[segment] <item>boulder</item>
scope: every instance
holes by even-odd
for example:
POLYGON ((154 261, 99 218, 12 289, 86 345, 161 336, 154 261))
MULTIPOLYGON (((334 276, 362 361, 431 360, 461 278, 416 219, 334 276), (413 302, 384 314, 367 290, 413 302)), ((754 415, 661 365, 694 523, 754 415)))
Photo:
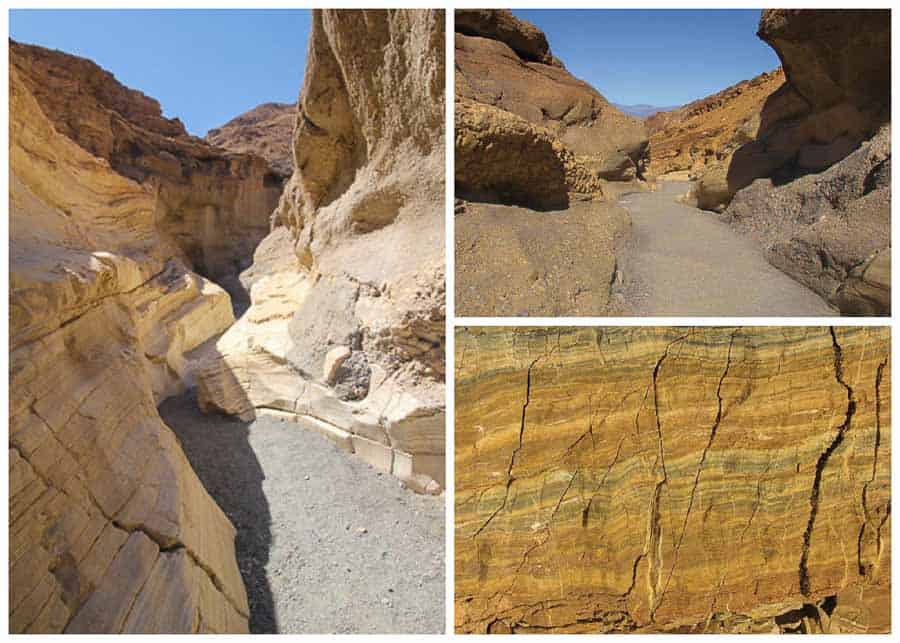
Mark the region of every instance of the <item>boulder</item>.
POLYGON ((455 173, 456 193, 463 198, 523 205, 543 210, 564 208, 569 205, 569 192, 602 195, 602 183, 599 170, 591 170, 547 130, 504 110, 471 101, 458 101, 455 112, 455 173))

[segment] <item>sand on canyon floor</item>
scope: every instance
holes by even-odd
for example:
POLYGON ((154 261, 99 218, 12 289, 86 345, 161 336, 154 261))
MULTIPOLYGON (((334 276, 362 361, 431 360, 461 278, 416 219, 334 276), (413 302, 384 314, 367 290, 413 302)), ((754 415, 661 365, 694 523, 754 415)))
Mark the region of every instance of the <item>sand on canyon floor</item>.
POLYGON ((620 256, 620 265, 624 279, 622 296, 634 314, 643 316, 688 315, 711 316, 818 316, 839 314, 820 297, 770 264, 753 240, 741 236, 715 214, 684 205, 675 200, 689 190, 688 182, 664 181, 656 191, 631 193, 622 196, 619 202, 629 212, 632 224, 631 235, 620 256))
POLYGON ((345 453, 324 438, 288 421, 265 416, 248 423, 228 416, 201 414, 192 393, 166 400, 160 407, 160 414, 177 435, 197 475, 237 528, 237 560, 249 595, 251 633, 443 633, 445 613, 444 526, 444 498, 420 495, 402 487, 398 480, 345 453))

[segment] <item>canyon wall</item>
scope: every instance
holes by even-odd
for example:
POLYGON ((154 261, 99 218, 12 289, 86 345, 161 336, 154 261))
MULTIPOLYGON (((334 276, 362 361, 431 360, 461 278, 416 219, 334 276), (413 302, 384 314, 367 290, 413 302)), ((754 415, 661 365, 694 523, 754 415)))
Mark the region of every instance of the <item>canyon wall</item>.
MULTIPOLYGON (((781 59, 787 79, 785 89, 773 95, 772 102, 785 100, 779 94, 792 93, 801 105, 791 117, 773 118, 766 107, 762 119, 770 121, 753 141, 737 151, 726 176, 730 187, 750 186, 736 193, 724 214, 733 225, 757 238, 765 249, 770 262, 823 297, 846 314, 890 314, 890 198, 891 164, 890 137, 890 12, 886 10, 768 10, 763 12, 758 35, 775 49, 781 59)), ((701 198, 707 182, 705 176, 700 185, 701 198)))
POLYGON ((246 260, 254 232, 265 225, 271 198, 265 161, 254 157, 222 154, 185 134, 179 122, 162 118, 157 102, 124 87, 91 62, 58 52, 10 43, 10 206, 9 615, 11 632, 136 633, 247 632, 248 603, 234 553, 234 527, 199 482, 175 437, 156 412, 158 401, 182 390, 191 377, 190 352, 234 322, 227 292, 191 270, 193 259, 212 273, 246 260))
POLYGON ((641 173, 639 163, 647 143, 646 128, 641 120, 622 113, 586 83, 573 77, 551 52, 544 34, 532 24, 516 18, 509 10, 456 10, 455 44, 456 150, 455 181, 458 195, 479 200, 493 200, 544 209, 567 206, 569 192, 601 199, 605 181, 631 181, 641 173), (529 180, 531 175, 546 175, 539 183, 529 180))
POLYGON ((677 173, 696 182, 691 196, 700 208, 723 212, 727 221, 762 244, 770 262, 847 314, 890 314, 890 12, 882 10, 765 10, 762 15, 757 35, 776 50, 784 70, 768 73, 671 112, 657 114, 647 121, 652 134, 646 164, 650 175, 677 173))
POLYGON ((143 185, 154 194, 153 210, 158 233, 174 243, 180 252, 180 258, 206 277, 221 281, 247 267, 257 244, 269 230, 269 217, 281 193, 281 181, 260 156, 226 153, 187 133, 180 121, 163 117, 158 102, 119 83, 112 75, 88 60, 60 52, 10 41, 10 63, 57 131, 90 153, 107 161, 113 171, 143 185))
POLYGON ((294 170, 273 217, 275 228, 257 249, 254 266, 241 277, 250 288, 252 306, 227 333, 198 352, 198 397, 202 408, 251 419, 262 413, 274 413, 322 434, 419 491, 440 492, 444 473, 444 111, 444 15, 439 10, 316 11, 313 18, 304 82, 293 134, 294 170))
POLYGON ((891 447, 890 328, 658 328, 461 328, 456 338, 456 628, 458 632, 890 632, 890 474, 891 447))

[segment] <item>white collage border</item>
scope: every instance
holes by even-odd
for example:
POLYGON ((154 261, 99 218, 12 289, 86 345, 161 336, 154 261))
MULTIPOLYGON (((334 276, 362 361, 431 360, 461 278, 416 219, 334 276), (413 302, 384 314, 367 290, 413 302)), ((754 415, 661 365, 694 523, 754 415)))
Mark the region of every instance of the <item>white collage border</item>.
MULTIPOLYGON (((454 162, 454 140, 452 124, 454 120, 453 8, 650 9, 708 9, 767 8, 757 0, 738 2, 733 0, 676 2, 672 0, 592 1, 568 0, 558 4, 546 1, 480 2, 469 0, 371 2, 367 0, 311 2, 284 0, 192 0, 181 2, 174 0, 71 0, 7 0, 6 9, 0 12, 0 22, 7 38, 9 34, 9 8, 71 9, 140 9, 218 9, 402 8, 442 8, 446 10, 446 170, 445 213, 446 303, 446 447, 447 469, 445 500, 446 527, 445 532, 445 633, 436 635, 343 635, 342 640, 367 641, 393 641, 399 639, 441 639, 480 640, 482 635, 453 635, 454 532, 453 527, 454 488, 454 403, 455 327, 460 326, 813 326, 831 325, 854 326, 891 326, 892 343, 896 335, 896 316, 876 318, 830 317, 573 317, 548 318, 454 317, 454 201, 453 190, 454 162)), ((5 100, 0 135, 5 169, 0 177, 4 203, 9 204, 9 107, 8 47, 3 47, 2 75, 5 100)), ((3 288, 5 313, 0 318, 0 330, 8 338, 9 308, 9 270, 0 270, 0 284, 3 288)), ((794 8, 847 8, 848 4, 829 0, 798 2, 785 3, 794 8)), ((307 641, 331 641, 335 635, 321 634, 280 636, 307 641)), ((870 1, 856 4, 853 8, 893 8, 898 2, 870 1)), ((892 591, 892 623, 900 628, 900 601, 892 591)), ((0 537, 3 549, 8 558, 8 512, 4 512, 4 524, 0 537)), ((729 635, 678 635, 678 641, 701 637, 704 642, 729 635)), ((8 610, 2 610, 0 629, 8 638, 8 610)), ((892 89, 899 75, 896 54, 892 52, 892 89)), ((8 494, 9 483, 8 466, 3 466, 2 494, 8 494)), ((544 635, 544 639, 559 642, 573 640, 571 635, 544 635)), ((8 385, 0 394, 6 417, 9 409, 8 385)), ((8 240, 9 224, 8 205, 0 226, 8 240)), ((0 248, 4 266, 9 266, 9 244, 3 244, 0 248)), ((897 33, 900 11, 891 11, 892 33, 897 33)), ((893 557, 892 577, 897 580, 900 557, 893 557)), ((4 606, 8 604, 8 579, 0 592, 4 606)), ((895 261, 892 265, 892 283, 897 284, 900 271, 895 261)), ((871 639, 871 635, 838 635, 839 639, 871 639)), ((892 497, 898 497, 898 478, 892 474, 892 497)), ((2 367, 8 372, 9 350, 2 353, 2 367)), ((654 639, 670 635, 638 634, 627 636, 654 639)), ((898 209, 892 198, 892 220, 897 218, 898 209)), ((892 247, 896 244, 897 226, 892 226, 892 247)), ((896 364, 892 350, 892 392, 896 364)), ((892 122, 899 111, 895 101, 892 105, 892 122)), ((892 451, 896 452, 897 438, 892 432, 892 451)), ((36 639, 56 639, 60 636, 38 635, 36 639)), ((151 640, 174 639, 175 635, 164 635, 151 640)), ((219 635, 226 640, 240 635, 219 635)), ((577 640, 585 636, 596 637, 605 635, 578 635, 577 640)), ((897 529, 892 525, 892 541, 897 529)))

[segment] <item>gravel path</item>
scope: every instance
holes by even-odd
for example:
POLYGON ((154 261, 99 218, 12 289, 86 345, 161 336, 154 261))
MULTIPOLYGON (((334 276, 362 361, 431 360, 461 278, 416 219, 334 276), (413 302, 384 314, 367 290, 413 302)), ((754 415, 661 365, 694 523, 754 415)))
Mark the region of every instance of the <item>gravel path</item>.
POLYGON ((635 315, 722 316, 817 316, 838 314, 820 297, 767 262, 762 251, 752 240, 742 237, 714 215, 676 202, 677 195, 688 192, 686 182, 661 182, 658 192, 626 194, 620 201, 632 217, 632 240, 623 254, 622 269, 626 283, 622 294, 635 315))
POLYGON ((400 486, 397 480, 344 453, 322 437, 281 419, 261 418, 249 424, 219 415, 204 416, 197 408, 192 394, 166 400, 160 407, 161 416, 177 434, 190 461, 202 482, 237 527, 237 559, 250 599, 252 633, 439 633, 444 631, 444 498, 418 495, 400 486))

